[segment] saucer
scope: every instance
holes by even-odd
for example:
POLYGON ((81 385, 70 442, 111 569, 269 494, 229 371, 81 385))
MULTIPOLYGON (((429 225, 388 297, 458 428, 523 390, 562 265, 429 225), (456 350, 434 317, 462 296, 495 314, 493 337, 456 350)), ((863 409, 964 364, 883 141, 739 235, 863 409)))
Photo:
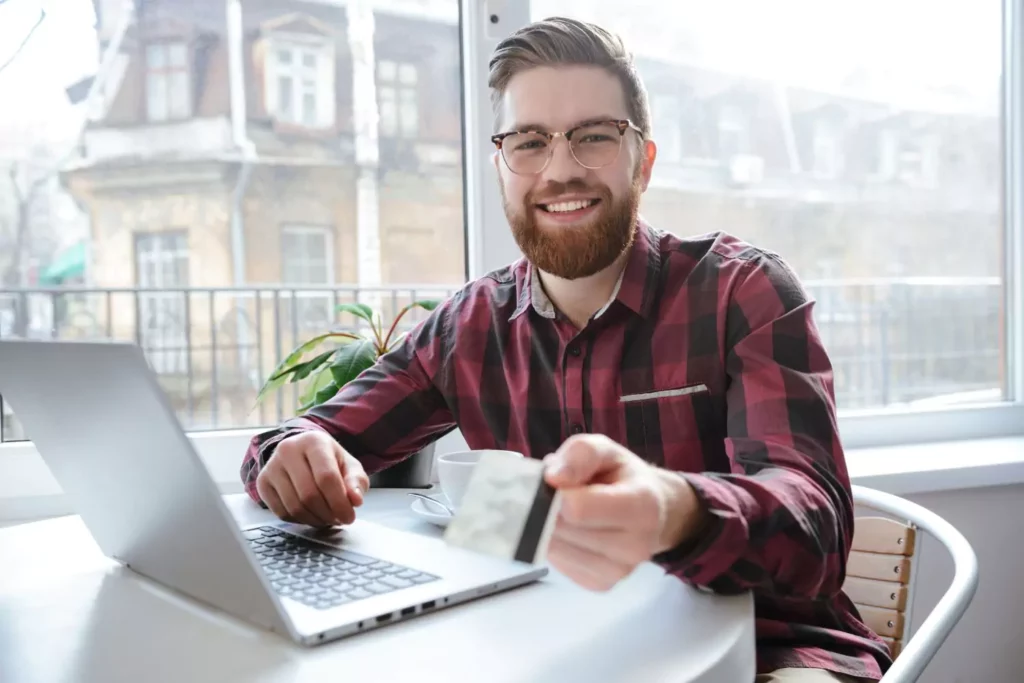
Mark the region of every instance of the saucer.
POLYGON ((418 516, 429 522, 441 527, 447 527, 452 517, 452 516, 442 512, 437 508, 418 498, 414 498, 411 504, 411 510, 418 516))

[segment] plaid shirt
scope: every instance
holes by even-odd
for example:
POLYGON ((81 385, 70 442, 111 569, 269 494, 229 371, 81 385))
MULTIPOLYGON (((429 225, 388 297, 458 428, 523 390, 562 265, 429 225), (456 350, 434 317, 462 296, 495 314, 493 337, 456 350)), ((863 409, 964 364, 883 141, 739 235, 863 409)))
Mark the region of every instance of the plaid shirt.
POLYGON ((812 304, 792 271, 775 255, 720 233, 685 240, 660 232, 642 222, 613 299, 580 331, 555 310, 525 259, 470 283, 441 305, 394 350, 323 405, 254 438, 240 472, 250 496, 259 502, 254 480, 279 440, 296 430, 321 429, 329 433, 372 474, 412 454, 457 427, 471 448, 509 449, 538 459, 555 450, 571 433, 604 433, 651 463, 684 475, 711 513, 711 529, 695 541, 652 558, 668 572, 693 585, 721 593, 754 591, 759 673, 785 667, 812 667, 877 680, 891 662, 885 645, 862 622, 852 601, 841 591, 853 528, 853 502, 836 420, 831 366, 812 318, 812 304))

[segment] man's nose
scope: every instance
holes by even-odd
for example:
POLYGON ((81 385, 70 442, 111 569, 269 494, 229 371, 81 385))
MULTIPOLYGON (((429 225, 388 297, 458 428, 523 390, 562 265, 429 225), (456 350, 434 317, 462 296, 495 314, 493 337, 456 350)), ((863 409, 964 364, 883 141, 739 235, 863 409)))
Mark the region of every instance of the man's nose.
POLYGON ((542 175, 542 180, 560 183, 567 183, 572 180, 581 179, 586 175, 587 169, 581 166, 572 154, 568 140, 561 136, 552 141, 552 156, 542 175))

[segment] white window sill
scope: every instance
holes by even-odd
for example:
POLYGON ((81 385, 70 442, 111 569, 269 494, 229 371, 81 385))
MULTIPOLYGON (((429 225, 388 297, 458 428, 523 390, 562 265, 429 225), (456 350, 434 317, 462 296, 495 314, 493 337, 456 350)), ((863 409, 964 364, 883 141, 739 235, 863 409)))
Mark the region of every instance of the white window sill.
MULTIPOLYGON (((1017 436, 847 450, 847 464, 853 483, 900 495, 1024 483, 1024 436, 1017 436)), ((70 504, 31 443, 0 444, 0 525, 72 513, 70 504)), ((243 491, 239 476, 242 458, 253 432, 244 430, 193 434, 191 439, 223 493, 237 493, 243 491)), ((439 453, 466 447, 457 433, 445 438, 438 448, 439 453)))

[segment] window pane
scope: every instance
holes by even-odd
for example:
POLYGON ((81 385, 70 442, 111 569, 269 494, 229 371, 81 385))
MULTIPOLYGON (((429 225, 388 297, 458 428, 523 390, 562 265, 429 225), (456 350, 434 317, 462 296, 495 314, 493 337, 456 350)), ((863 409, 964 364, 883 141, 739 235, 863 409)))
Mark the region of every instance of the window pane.
MULTIPOLYGON (((348 9, 344 3, 316 3, 316 21, 337 31, 326 37, 294 31, 304 22, 292 0, 242 3, 243 24, 260 35, 245 44, 246 136, 259 156, 246 183, 239 183, 238 145, 223 127, 231 119, 229 50, 211 49, 196 61, 183 40, 129 50, 125 78, 113 78, 108 109, 89 122, 80 145, 67 136, 81 127, 84 110, 68 101, 67 76, 94 62, 100 48, 92 21, 71 19, 60 33, 66 52, 44 44, 22 51, 0 77, 0 102, 18 102, 18 107, 0 107, 0 281, 0 336, 139 339, 183 425, 190 430, 266 426, 297 412, 299 390, 290 384, 250 411, 260 387, 284 354, 306 338, 336 326, 359 330, 356 319, 335 312, 335 304, 358 301, 378 308, 386 325, 412 297, 427 298, 455 290, 465 282, 460 80, 461 63, 457 0, 432 0, 430 17, 399 7, 375 11, 371 36, 359 35, 359 45, 347 44, 348 9), (18 200, 7 181, 12 164, 27 181, 64 163, 59 182, 43 185, 36 198, 23 259, 5 246, 18 200), (430 146, 391 145, 387 138, 358 139, 379 117, 394 129, 421 129, 430 146), (399 113, 399 95, 379 95, 378 83, 414 82, 431 96, 399 113), (287 292, 295 285, 333 287, 294 306, 287 292), (289 241, 282 232, 289 224, 306 228, 289 241), (183 117, 188 125, 156 124, 170 117, 183 117), (412 249, 406 243, 409 230, 421 235, 412 249), (338 130, 322 126, 325 116, 339 122, 338 130), (356 156, 367 145, 378 145, 370 154, 356 156), (140 294, 143 283, 160 291, 140 294), (29 314, 19 307, 23 298, 29 299, 29 314)), ((147 0, 146 29, 156 36, 180 35, 182 27, 195 27, 210 46, 229 44, 221 21, 211 21, 205 2, 147 0)), ((426 315, 417 308, 402 319, 403 331, 426 315)), ((6 408, 4 438, 20 437, 6 408)))
POLYGON ((166 45, 162 44, 155 44, 153 45, 148 45, 146 49, 147 63, 148 68, 154 70, 167 68, 167 52, 166 45))
POLYGON ((168 76, 164 73, 150 73, 147 78, 147 109, 148 119, 152 121, 162 121, 167 119, 169 114, 168 91, 168 76))
POLYGON ((169 88, 168 92, 169 100, 168 108, 169 116, 175 118, 181 118, 186 117, 189 113, 189 84, 187 72, 182 71, 177 71, 170 74, 169 79, 169 88))
POLYGON ((834 365, 840 411, 943 405, 1004 398, 1003 237, 1000 152, 1001 4, 998 0, 958 0, 941 4, 912 0, 824 3, 802 0, 663 3, 649 0, 624 4, 605 0, 532 0, 531 18, 564 15, 593 21, 621 33, 634 55, 654 106, 654 138, 661 149, 675 150, 678 143, 666 129, 665 98, 681 98, 681 163, 666 163, 659 153, 649 190, 642 196, 641 211, 656 227, 683 235, 721 229, 781 254, 795 269, 816 301, 815 317, 834 365))
POLYGON ((399 69, 399 81, 401 84, 408 85, 415 84, 417 80, 416 66, 409 64, 402 64, 399 69))
POLYGON ((182 43, 173 43, 168 46, 168 62, 170 67, 175 68, 183 68, 187 65, 186 46, 182 43))
POLYGON ((384 82, 393 82, 396 80, 397 70, 397 65, 395 62, 387 60, 382 60, 379 62, 378 71, 379 79, 384 82))

